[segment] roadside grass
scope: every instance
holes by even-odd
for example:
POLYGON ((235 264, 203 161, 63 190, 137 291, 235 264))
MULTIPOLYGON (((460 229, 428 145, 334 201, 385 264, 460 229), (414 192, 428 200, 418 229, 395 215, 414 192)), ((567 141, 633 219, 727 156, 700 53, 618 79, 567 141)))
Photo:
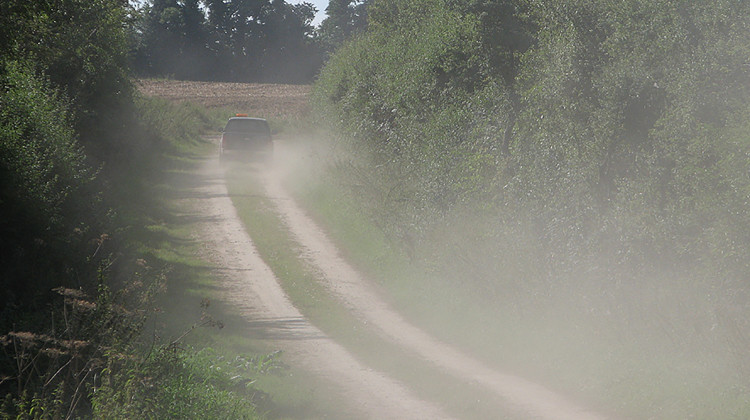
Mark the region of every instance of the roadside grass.
POLYGON ((341 189, 341 180, 320 177, 321 173, 298 173, 287 179, 285 185, 299 202, 329 235, 350 263, 381 287, 396 309, 436 337, 458 347, 502 371, 519 375, 550 386, 582 404, 609 414, 640 418, 660 411, 658 418, 723 418, 733 416, 747 406, 741 378, 727 382, 732 374, 717 368, 716 362, 725 356, 687 349, 674 353, 675 344, 668 335, 645 331, 640 335, 624 338, 611 328, 605 316, 598 320, 573 314, 563 305, 541 305, 522 311, 500 306, 489 297, 461 285, 461 279, 446 279, 424 267, 411 262, 404 253, 399 251, 354 203, 349 193, 341 189))
POLYGON ((380 336, 376 330, 350 314, 345 307, 320 284, 319 274, 307 263, 299 248, 258 181, 258 175, 250 165, 232 165, 227 172, 227 184, 234 204, 238 212, 264 261, 269 265, 281 283, 283 288, 293 303, 309 320, 326 334, 348 349, 368 366, 385 373, 402 382, 424 399, 439 402, 453 415, 462 418, 516 418, 514 414, 494 395, 473 384, 463 383, 380 336))

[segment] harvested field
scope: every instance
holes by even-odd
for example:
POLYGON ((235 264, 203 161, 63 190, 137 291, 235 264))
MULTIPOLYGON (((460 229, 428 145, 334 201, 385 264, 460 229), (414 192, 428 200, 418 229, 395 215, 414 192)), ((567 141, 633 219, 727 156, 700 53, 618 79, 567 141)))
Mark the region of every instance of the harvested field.
POLYGON ((306 85, 265 84, 184 81, 160 79, 138 79, 135 83, 140 93, 146 96, 154 96, 177 102, 188 101, 211 108, 229 108, 234 111, 260 117, 271 118, 279 117, 298 118, 308 114, 308 97, 312 86, 306 85))

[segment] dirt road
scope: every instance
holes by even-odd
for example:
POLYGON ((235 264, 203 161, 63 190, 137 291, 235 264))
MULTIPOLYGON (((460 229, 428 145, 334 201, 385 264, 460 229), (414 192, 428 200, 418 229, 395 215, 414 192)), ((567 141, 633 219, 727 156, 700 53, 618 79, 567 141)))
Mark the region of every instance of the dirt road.
POLYGON ((322 380, 334 383, 343 400, 356 411, 348 417, 359 418, 381 418, 440 419, 449 418, 436 404, 420 400, 411 391, 382 373, 373 370, 362 364, 345 349, 308 322, 292 304, 284 293, 271 270, 259 256, 251 239, 245 231, 228 194, 223 175, 223 170, 215 159, 207 162, 199 175, 202 179, 192 193, 195 210, 203 220, 198 227, 198 240, 204 244, 207 259, 216 266, 227 298, 250 324, 263 326, 264 332, 284 350, 285 359, 319 375, 322 380))
MULTIPOLYGON (((198 197, 195 210, 202 216, 199 239, 205 244, 208 259, 217 266, 227 297, 249 324, 262 325, 264 331, 285 353, 286 360, 315 373, 324 381, 331 383, 354 411, 346 415, 355 418, 377 418, 440 419, 449 417, 438 402, 421 400, 414 391, 383 373, 373 370, 305 319, 284 293, 272 271, 260 257, 239 218, 227 192, 222 169, 214 159, 206 163, 200 175, 203 179, 192 196, 198 197)), ((343 258, 332 243, 286 192, 279 181, 281 175, 267 168, 256 171, 259 179, 308 260, 322 274, 324 286, 355 316, 373 326, 376 333, 412 354, 430 363, 434 368, 454 376, 456 380, 481 386, 500 397, 512 411, 521 413, 519 418, 589 420, 605 418, 586 410, 542 386, 518 377, 498 372, 480 362, 433 338, 407 321, 389 306, 343 258)), ((284 146, 279 144, 276 154, 284 154, 284 146)))

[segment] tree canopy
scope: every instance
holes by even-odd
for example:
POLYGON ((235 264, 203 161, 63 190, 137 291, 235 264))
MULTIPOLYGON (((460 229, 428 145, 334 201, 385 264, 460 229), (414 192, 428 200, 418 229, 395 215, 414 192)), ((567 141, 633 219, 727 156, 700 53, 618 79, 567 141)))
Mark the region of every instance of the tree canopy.
POLYGON ((316 11, 311 3, 290 4, 282 0, 153 0, 143 9, 138 31, 135 35, 139 43, 135 52, 135 69, 138 73, 149 76, 168 76, 182 79, 205 80, 246 81, 310 82, 322 63, 322 51, 312 24, 316 11))
MULTIPOLYGON (((750 282, 750 65, 750 1, 637 0, 617 2, 605 0, 542 1, 532 0, 380 0, 370 5, 367 30, 335 52, 322 71, 315 90, 316 108, 349 151, 348 164, 336 166, 351 180, 352 194, 389 238, 455 287, 471 287, 521 319, 543 307, 555 307, 551 314, 572 314, 631 338, 645 349, 667 328, 687 328, 705 353, 728 371, 750 372, 746 361, 729 355, 747 347, 750 282)), ((746 379, 737 385, 748 395, 746 379)))
MULTIPOLYGON (((560 3, 516 0, 469 1, 435 0, 382 0, 370 5, 368 31, 336 53, 325 67, 316 91, 321 105, 330 113, 331 121, 359 147, 369 151, 384 181, 408 166, 413 191, 405 191, 411 204, 428 211, 444 212, 470 199, 499 203, 504 212, 515 207, 525 219, 534 214, 545 243, 570 244, 574 236, 620 241, 630 258, 663 255, 659 262, 698 261, 705 252, 715 253, 709 266, 733 267, 734 279, 744 278, 750 255, 740 257, 736 245, 746 233, 747 208, 740 206, 730 215, 724 213, 727 203, 740 203, 748 182, 737 174, 747 173, 738 157, 744 154, 748 142, 736 137, 746 121, 750 47, 749 5, 744 2, 631 1, 617 4, 605 1, 585 0, 560 3), (625 218, 614 233, 610 224, 615 217, 625 218), (675 238, 690 246, 673 247, 675 238), (655 223, 644 230, 647 219, 655 223)), ((555 254, 577 258, 586 250, 567 246, 555 254)))
POLYGON ((330 0, 326 10, 326 18, 321 24, 320 31, 322 39, 329 51, 331 51, 342 45, 344 41, 365 30, 367 26, 367 11, 370 4, 372 4, 372 0, 330 0))

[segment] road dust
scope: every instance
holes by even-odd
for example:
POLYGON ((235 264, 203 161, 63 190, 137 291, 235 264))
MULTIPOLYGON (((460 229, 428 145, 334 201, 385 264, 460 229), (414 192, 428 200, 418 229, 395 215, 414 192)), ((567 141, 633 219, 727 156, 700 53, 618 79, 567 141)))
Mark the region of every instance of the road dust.
POLYGON ((387 304, 358 272, 342 258, 340 253, 322 230, 304 212, 282 186, 281 181, 288 176, 283 172, 299 165, 288 165, 301 154, 283 144, 277 150, 276 160, 287 164, 279 164, 262 174, 267 191, 294 236, 303 249, 303 253, 323 275, 324 284, 350 311, 370 325, 375 327, 386 337, 409 351, 434 364, 436 368, 449 372, 461 380, 485 386, 504 399, 517 411, 528 414, 534 418, 549 419, 591 420, 605 418, 580 407, 540 385, 519 377, 498 372, 480 362, 437 340, 407 321, 387 304))
MULTIPOLYGON (((351 418, 388 418, 431 419, 450 418, 437 401, 426 401, 417 397, 418 392, 389 377, 386 372, 378 372, 363 364, 343 347, 309 322, 292 304, 269 267, 259 256, 251 238, 247 234, 228 195, 222 168, 215 159, 204 165, 201 175, 206 180, 196 188, 195 194, 200 197, 194 209, 207 221, 201 225, 199 241, 205 242, 206 258, 221 269, 217 270, 227 297, 249 324, 263 326, 265 335, 284 351, 285 362, 302 367, 320 376, 321 380, 331 383, 355 411, 351 418)), ((298 205, 281 183, 287 172, 304 165, 310 150, 303 151, 289 146, 283 142, 277 142, 274 158, 276 165, 256 165, 255 169, 277 211, 300 246, 305 259, 321 273, 321 282, 351 314, 371 326, 376 333, 418 358, 426 361, 436 370, 450 374, 458 381, 483 387, 507 403, 508 411, 522 413, 519 418, 590 420, 605 418, 536 383, 494 369, 450 346, 437 340, 408 321, 395 311, 342 256, 326 235, 298 205)))
MULTIPOLYGON (((607 260, 581 260, 574 251, 570 261, 558 252, 545 260, 537 253, 539 235, 513 235, 535 228, 502 225, 491 248, 473 242, 490 219, 456 216, 456 222, 426 242, 455 244, 439 258, 457 267, 448 281, 435 286, 446 289, 464 287, 464 282, 479 281, 468 288, 489 285, 488 306, 502 307, 490 322, 484 312, 466 324, 474 327, 473 335, 499 336, 477 343, 489 349, 480 360, 431 336, 398 313, 343 257, 321 229, 317 227, 279 181, 291 174, 312 173, 332 155, 320 143, 303 148, 295 141, 278 141, 273 167, 252 166, 279 215, 303 251, 303 258, 321 274, 320 283, 355 317, 371 326, 374 334, 461 383, 476 384, 506 402, 510 410, 522 413, 517 418, 590 419, 606 417, 589 410, 583 399, 638 418, 687 418, 686 413, 704 413, 692 417, 711 418, 716 409, 730 406, 723 413, 740 413, 747 404, 748 343, 747 300, 744 290, 689 283, 678 273, 644 273, 618 267, 623 256, 616 252, 607 260), (504 371, 506 365, 534 375, 534 382, 504 371), (549 390, 553 387, 573 390, 582 400, 549 390), (569 276, 558 279, 551 263, 569 276), (478 235, 460 235, 463 230, 480 231, 478 235)), ((342 400, 351 401, 343 418, 448 418, 444 401, 425 401, 418 391, 367 365, 313 325, 289 301, 267 264, 259 257, 238 216, 226 189, 223 170, 216 160, 208 161, 199 176, 205 181, 196 187, 195 211, 204 217, 198 240, 204 242, 208 260, 214 264, 228 296, 253 331, 285 351, 285 362, 303 367, 334 386, 342 400)), ((177 101, 189 100, 211 107, 226 106, 252 114, 293 120, 306 115, 309 86, 210 84, 200 82, 138 81, 140 92, 177 101)), ((468 308, 444 308, 462 321, 468 308)), ((550 224, 554 229, 576 231, 563 222, 550 224)), ((471 347, 463 339, 445 339, 471 347)), ((591 250, 591 255, 606 254, 606 250, 591 250)), ((571 244, 555 244, 557 252, 571 244)), ((611 229, 619 229, 615 218, 611 229)))
POLYGON ((210 160, 202 169, 200 176, 205 179, 195 188, 194 195, 201 198, 195 201, 194 209, 204 220, 197 229, 197 240, 204 244, 206 253, 203 257, 216 266, 225 295, 250 325, 265 325, 266 333, 285 354, 285 361, 301 367, 319 376, 322 381, 333 383, 342 398, 355 411, 348 414, 354 418, 392 418, 437 419, 449 418, 436 404, 421 400, 410 390, 380 372, 375 371, 362 364, 344 348, 305 320, 301 313, 291 304, 268 265, 260 258, 251 239, 246 232, 229 197, 223 175, 223 169, 216 160, 210 160))

